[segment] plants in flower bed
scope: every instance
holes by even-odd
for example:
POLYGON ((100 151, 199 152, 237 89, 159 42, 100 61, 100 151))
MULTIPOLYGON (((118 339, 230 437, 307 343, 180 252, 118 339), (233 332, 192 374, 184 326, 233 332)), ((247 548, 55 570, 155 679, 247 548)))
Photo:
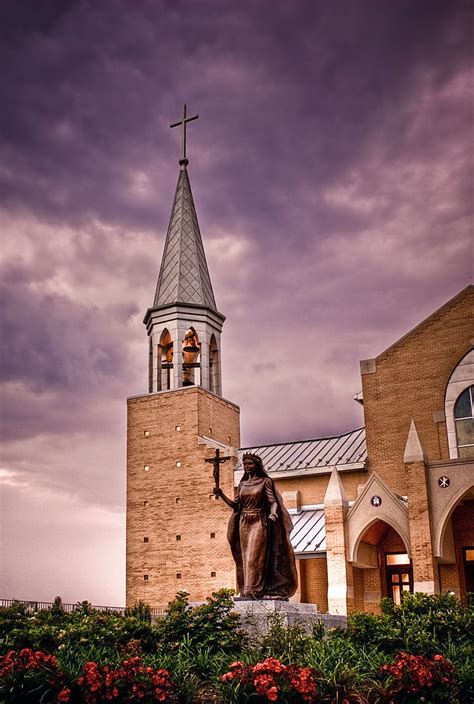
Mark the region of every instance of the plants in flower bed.
POLYGON ((256 702, 281 702, 308 703, 315 702, 318 694, 318 689, 312 669, 293 665, 285 665, 279 660, 271 657, 253 665, 246 665, 240 661, 236 661, 229 666, 229 671, 221 676, 221 682, 230 685, 230 691, 226 690, 231 700, 235 702, 246 701, 250 698, 256 702))
POLYGON ((419 704, 419 702, 427 702, 434 703, 451 701, 455 693, 455 686, 456 680, 453 665, 440 654, 429 657, 401 652, 396 657, 395 661, 391 664, 386 664, 381 667, 382 673, 389 676, 389 687, 390 701, 394 703, 399 702, 403 704, 419 704))
POLYGON ((119 702, 146 702, 155 701, 164 702, 171 701, 172 693, 174 688, 167 670, 163 669, 155 670, 149 666, 145 666, 139 657, 135 657, 128 660, 124 660, 119 667, 99 666, 93 662, 88 662, 84 665, 83 673, 76 682, 80 692, 79 701, 89 704, 98 704, 115 700, 119 702))
POLYGON ((298 625, 288 627, 278 615, 270 616, 268 635, 251 642, 240 633, 230 592, 222 589, 197 608, 189 607, 187 594, 179 593, 166 612, 154 625, 150 621, 150 611, 146 604, 138 604, 125 614, 97 612, 85 601, 72 613, 65 613, 59 599, 50 611, 30 612, 20 604, 0 610, 0 652, 3 656, 0 702, 56 704, 61 701, 84 704, 112 701, 160 701, 158 694, 181 704, 235 704, 243 702, 322 702, 343 704, 413 704, 424 701, 428 704, 450 700, 455 704, 471 704, 474 700, 474 660, 472 656, 473 606, 463 606, 451 596, 406 595, 400 607, 384 601, 382 615, 354 614, 348 618, 348 629, 325 629, 318 623, 310 634, 298 625), (152 684, 161 677, 175 685, 160 690, 152 684))
POLYGON ((0 641, 0 653, 12 649, 19 649, 27 647, 49 653, 57 653, 66 648, 70 651, 76 651, 78 657, 88 658, 88 650, 92 648, 101 652, 107 658, 120 656, 120 648, 126 646, 131 639, 139 640, 143 651, 154 651, 156 638, 152 625, 135 616, 123 616, 119 613, 102 612, 94 610, 86 601, 70 614, 60 610, 42 610, 31 613, 20 603, 4 609, 0 609, 0 633, 4 634, 0 641))
POLYGON ((185 639, 190 647, 207 647, 211 653, 224 652, 232 654, 239 650, 243 646, 244 636, 239 630, 239 617, 234 611, 233 590, 222 589, 206 599, 206 603, 193 608, 189 606, 188 595, 185 591, 178 592, 174 601, 170 603, 163 617, 158 620, 155 629, 158 646, 166 650, 178 650, 185 639))
POLYGON ((0 658, 0 689, 1 701, 16 704, 27 702, 46 704, 59 704, 65 702, 85 704, 102 704, 110 701, 135 703, 142 702, 167 702, 176 701, 174 695, 175 689, 167 670, 154 668, 144 665, 139 657, 123 660, 118 667, 101 666, 91 661, 84 664, 81 675, 74 681, 67 682, 56 657, 28 649, 23 649, 18 653, 11 651, 0 658))
POLYGON ((4 656, 0 657, 0 689, 1 701, 10 702, 39 702, 43 704, 69 701, 70 689, 66 686, 63 673, 55 656, 46 654, 40 651, 34 651, 27 647, 18 652, 10 651, 4 656))
POLYGON ((453 594, 428 595, 420 593, 411 594, 403 592, 401 605, 394 605, 392 600, 384 598, 381 602, 382 615, 357 613, 349 617, 346 637, 353 642, 362 645, 370 643, 389 655, 402 650, 408 652, 427 655, 433 655, 442 651, 451 643, 471 643, 474 630, 474 609, 472 604, 462 605, 453 594))

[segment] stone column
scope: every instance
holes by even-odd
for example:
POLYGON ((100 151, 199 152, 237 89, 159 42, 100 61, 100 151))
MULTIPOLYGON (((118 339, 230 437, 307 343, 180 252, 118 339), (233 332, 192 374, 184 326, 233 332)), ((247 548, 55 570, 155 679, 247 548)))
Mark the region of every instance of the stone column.
POLYGON ((204 389, 210 390, 209 365, 209 334, 206 334, 203 338, 200 343, 200 354, 199 358, 200 364, 200 384, 204 389))
POLYGON ((348 510, 348 501, 336 467, 334 467, 328 485, 324 501, 326 540, 327 568, 328 572, 328 611, 332 614, 346 615, 354 607, 354 594, 352 565, 347 560, 347 546, 345 526, 345 521, 348 510))

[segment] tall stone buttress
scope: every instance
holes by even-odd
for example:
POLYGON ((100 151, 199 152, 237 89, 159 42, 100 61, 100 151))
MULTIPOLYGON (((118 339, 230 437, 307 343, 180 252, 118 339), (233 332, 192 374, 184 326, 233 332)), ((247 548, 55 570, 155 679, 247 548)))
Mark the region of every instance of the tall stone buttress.
POLYGON ((187 590, 191 601, 203 600, 220 587, 235 587, 235 569, 226 538, 228 510, 223 501, 213 497, 213 465, 204 461, 214 456, 217 448, 230 459, 220 465, 220 485, 227 495, 233 496, 233 471, 240 442, 239 408, 222 397, 221 368, 221 330, 225 318, 217 309, 187 171, 188 161, 183 153, 153 305, 146 313, 144 321, 149 339, 148 394, 130 397, 127 401, 127 528, 126 551, 126 599, 128 606, 142 599, 154 608, 164 608, 179 590, 187 590))

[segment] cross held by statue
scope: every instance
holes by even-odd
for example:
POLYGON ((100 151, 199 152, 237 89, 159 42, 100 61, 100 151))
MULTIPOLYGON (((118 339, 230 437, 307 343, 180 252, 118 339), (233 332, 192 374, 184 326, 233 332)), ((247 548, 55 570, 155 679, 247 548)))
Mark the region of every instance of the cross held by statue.
MULTIPOLYGON (((219 490, 219 478, 220 480, 219 474, 220 464, 232 458, 228 456, 224 457, 220 457, 220 450, 216 449, 214 458, 208 458, 204 460, 207 463, 212 463, 214 468, 213 469, 213 475, 215 483, 215 488, 219 490)), ((218 498, 217 494, 215 498, 218 498)))

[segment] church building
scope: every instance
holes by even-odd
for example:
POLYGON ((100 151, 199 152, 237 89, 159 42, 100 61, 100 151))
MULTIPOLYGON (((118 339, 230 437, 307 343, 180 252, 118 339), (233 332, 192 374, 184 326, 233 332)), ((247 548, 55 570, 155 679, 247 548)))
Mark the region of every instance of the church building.
POLYGON ((221 363, 221 335, 225 317, 217 309, 190 185, 186 152, 186 124, 191 120, 185 112, 181 121, 182 145, 179 175, 154 299, 144 318, 149 344, 148 393, 127 399, 127 509, 126 576, 127 606, 141 599, 154 608, 164 608, 180 590, 187 590, 191 601, 201 601, 221 587, 236 588, 235 567, 226 538, 229 508, 213 495, 215 457, 220 454, 220 486, 229 497, 242 476, 242 452, 259 454, 293 517, 292 539, 300 584, 293 600, 316 603, 320 611, 344 615, 356 610, 376 612, 384 595, 399 603, 401 591, 433 593, 451 591, 463 599, 474 586, 474 286, 468 286, 389 348, 360 363, 362 391, 355 400, 363 405, 365 426, 341 435, 241 449, 239 407, 222 396, 221 363))

